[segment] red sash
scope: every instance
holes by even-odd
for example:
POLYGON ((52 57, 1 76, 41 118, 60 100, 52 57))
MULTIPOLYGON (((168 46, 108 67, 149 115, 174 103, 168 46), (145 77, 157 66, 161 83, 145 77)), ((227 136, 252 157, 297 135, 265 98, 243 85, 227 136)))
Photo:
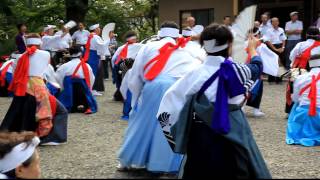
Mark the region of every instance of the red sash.
POLYGON ((6 78, 6 74, 9 68, 13 63, 14 62, 11 62, 7 64, 2 70, 0 76, 0 86, 3 87, 5 86, 6 78))
POLYGON ((121 62, 120 61, 127 58, 128 50, 129 45, 133 44, 133 42, 127 42, 123 49, 121 51, 117 58, 116 62, 115 60, 115 65, 117 65, 121 62))
POLYGON ((294 62, 293 67, 294 68, 299 68, 306 69, 307 65, 308 62, 311 56, 311 51, 312 49, 317 47, 320 46, 320 42, 319 41, 315 41, 312 46, 311 46, 304 51, 298 58, 297 56, 294 62))
POLYGON ((49 97, 50 105, 52 113, 52 117, 54 117, 56 114, 57 108, 57 104, 56 99, 53 95, 49 94, 49 97))
POLYGON ((307 85, 303 88, 301 90, 299 94, 300 96, 306 91, 309 89, 310 89, 310 91, 308 97, 310 99, 310 103, 309 116, 316 116, 317 114, 317 83, 320 79, 320 72, 317 77, 314 75, 312 76, 312 80, 310 84, 307 85))
POLYGON ((170 57, 174 51, 181 47, 185 47, 186 45, 190 40, 190 38, 180 38, 178 39, 177 40, 177 44, 175 45, 171 43, 168 43, 159 49, 159 55, 158 55, 147 63, 144 67, 144 71, 146 71, 147 68, 153 64, 152 66, 146 74, 144 75, 145 79, 149 80, 150 81, 155 79, 161 72, 165 66, 170 57))
POLYGON ((85 80, 87 85, 88 85, 88 88, 91 89, 90 75, 88 66, 87 65, 87 64, 84 59, 81 59, 81 61, 76 68, 72 75, 72 78, 78 78, 77 73, 79 70, 81 66, 84 74, 84 76, 85 80))
POLYGON ((83 58, 84 61, 87 62, 89 58, 90 54, 91 41, 95 34, 96 33, 91 33, 88 38, 88 40, 85 46, 86 51, 85 52, 83 58))
POLYGON ((29 57, 35 53, 37 49, 36 45, 26 49, 26 51, 20 58, 15 69, 13 79, 8 89, 10 91, 15 92, 13 93, 17 96, 25 96, 27 90, 27 86, 29 77, 29 69, 30 61, 29 57))

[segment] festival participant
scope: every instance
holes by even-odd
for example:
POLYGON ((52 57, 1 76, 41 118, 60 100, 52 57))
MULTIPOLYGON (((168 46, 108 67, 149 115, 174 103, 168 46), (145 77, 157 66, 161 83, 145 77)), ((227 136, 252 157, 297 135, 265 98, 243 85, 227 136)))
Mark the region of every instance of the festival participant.
MULTIPOLYGON (((277 54, 276 54, 267 47, 267 45, 260 40, 256 49, 257 52, 263 61, 263 68, 264 66, 263 72, 270 75, 276 76, 278 73, 279 68, 278 61, 279 58, 277 54)), ((261 117, 266 115, 261 111, 260 107, 263 94, 263 87, 264 83, 263 82, 262 77, 261 77, 256 80, 254 84, 250 90, 249 96, 247 100, 247 104, 245 105, 252 107, 253 109, 253 116, 256 117, 261 117)), ((261 33, 259 30, 259 28, 255 27, 252 31, 255 38, 260 39, 262 38, 261 33)), ((251 57, 250 53, 249 55, 248 53, 248 62, 246 63, 250 63, 251 57)))
POLYGON ((298 18, 299 13, 297 12, 292 12, 291 14, 290 12, 291 21, 287 22, 286 25, 285 30, 288 37, 285 50, 285 67, 288 71, 290 69, 290 65, 291 63, 290 58, 290 54, 293 49, 302 39, 303 25, 302 21, 299 21, 298 18))
POLYGON ((100 25, 99 24, 95 24, 90 27, 91 34, 89 35, 87 43, 85 49, 85 55, 83 56, 87 56, 89 57, 87 62, 90 66, 92 70, 95 77, 95 81, 93 85, 93 90, 92 92, 94 96, 102 96, 102 92, 105 90, 104 85, 104 77, 103 79, 104 74, 103 70, 104 70, 101 60, 104 60, 106 57, 107 52, 108 54, 108 49, 109 41, 105 41, 100 37, 101 33, 100 25))
POLYGON ((312 49, 310 53, 309 65, 311 69, 308 73, 298 76, 294 82, 293 94, 292 98, 294 103, 294 105, 289 116, 287 132, 286 143, 290 145, 300 145, 309 147, 312 146, 320 146, 320 126, 319 122, 320 116, 320 105, 319 100, 320 100, 318 95, 320 91, 319 89, 320 81, 320 46, 319 46, 312 49))
POLYGON ((61 88, 62 89, 58 99, 62 102, 69 112, 81 112, 87 114, 91 114, 97 112, 97 104, 95 99, 92 94, 92 90, 93 84, 95 80, 95 77, 90 66, 86 63, 84 59, 81 59, 81 46, 77 45, 71 47, 69 51, 72 59, 68 62, 59 67, 57 71, 55 76, 61 88))
POLYGON ((30 131, 36 132, 37 135, 43 139, 48 138, 56 143, 64 143, 66 140, 66 128, 67 112, 64 108, 48 91, 44 82, 43 75, 49 65, 50 59, 50 55, 48 51, 39 50, 41 39, 38 34, 31 34, 27 39, 27 51, 16 61, 14 63, 13 79, 9 87, 9 91, 13 91, 14 95, 13 100, 5 117, 0 127, 0 130, 6 130, 11 132, 30 131), (52 135, 55 138, 51 138, 52 135), (59 137, 56 136, 58 133, 59 137))
POLYGON ((120 164, 118 168, 121 170, 127 168, 145 168, 149 171, 154 172, 165 172, 174 173, 179 171, 182 157, 172 151, 162 132, 160 124, 157 120, 156 115, 162 96, 171 85, 178 79, 182 77, 198 66, 194 59, 189 53, 182 49, 187 42, 185 38, 179 38, 179 29, 177 24, 173 22, 166 22, 161 25, 160 35, 161 40, 147 43, 139 52, 131 70, 131 74, 128 80, 129 84, 129 88, 132 93, 132 106, 134 110, 130 113, 128 128, 126 132, 125 138, 119 153, 119 158, 120 164))
POLYGON ((2 132, 0 135, 0 179, 37 179, 41 177, 39 151, 38 153, 37 147, 40 142, 39 138, 34 136, 36 135, 32 132, 14 133, 6 133, 2 132))
POLYGON ((41 49, 50 52, 52 59, 51 63, 55 70, 60 62, 60 58, 61 54, 59 54, 60 45, 65 35, 66 36, 69 32, 67 31, 63 32, 63 34, 54 35, 54 29, 57 27, 53 25, 47 25, 44 29, 44 33, 45 33, 42 39, 41 49))
POLYGON ((88 38, 90 34, 90 32, 89 31, 85 29, 85 27, 84 23, 80 22, 79 24, 78 22, 78 26, 79 30, 78 30, 72 35, 72 39, 74 40, 76 45, 81 45, 79 46, 85 47, 85 46, 87 43, 88 38))
POLYGON ((12 93, 8 91, 8 88, 12 80, 13 72, 13 65, 14 61, 20 57, 22 55, 13 53, 10 57, 0 68, 0 97, 5 97, 12 96, 12 93))
POLYGON ((111 62, 112 60, 112 65, 114 73, 114 81, 116 85, 117 90, 114 94, 114 100, 118 101, 122 101, 123 99, 121 96, 120 92, 120 88, 122 81, 122 75, 123 74, 119 73, 120 69, 120 64, 130 58, 134 60, 142 46, 142 44, 138 43, 138 38, 136 32, 132 31, 129 31, 124 35, 126 42, 123 46, 119 47, 113 56, 111 62))
POLYGON ((248 48, 252 58, 250 63, 246 65, 238 64, 229 60, 233 38, 232 33, 225 25, 212 24, 205 29, 201 36, 201 43, 204 47, 208 55, 207 59, 205 63, 182 78, 169 89, 164 96, 160 105, 158 116, 161 125, 168 140, 175 152, 185 154, 187 156, 185 164, 182 166, 183 178, 189 178, 191 179, 204 177, 208 178, 261 179, 267 179, 271 177, 261 154, 258 148, 251 132, 250 127, 241 109, 244 102, 246 94, 253 82, 259 78, 263 69, 262 62, 256 51, 257 41, 254 37, 250 37, 248 48))
POLYGON ((206 58, 206 53, 204 49, 201 46, 199 42, 199 39, 201 32, 198 34, 195 32, 190 28, 185 28, 182 32, 182 36, 189 39, 190 40, 187 44, 185 48, 195 59, 199 61, 199 63, 203 63, 206 58))
MULTIPOLYGON (((269 29, 264 37, 264 39, 269 48, 277 54, 279 55, 280 61, 283 66, 285 66, 284 57, 284 52, 287 38, 283 28, 279 27, 279 19, 275 17, 276 18, 272 18, 272 27, 269 29)), ((271 83, 275 82, 278 84, 282 82, 282 79, 279 77, 272 76, 270 75, 268 79, 268 82, 271 83)))
POLYGON ((309 27, 306 34, 306 39, 308 40, 298 43, 296 46, 291 52, 290 54, 291 66, 291 75, 287 86, 286 97, 286 107, 285 112, 289 114, 294 104, 293 105, 292 99, 293 87, 293 83, 298 75, 300 75, 303 73, 310 70, 309 65, 310 53, 313 48, 320 46, 320 32, 318 28, 314 26, 310 26, 312 27, 309 27))

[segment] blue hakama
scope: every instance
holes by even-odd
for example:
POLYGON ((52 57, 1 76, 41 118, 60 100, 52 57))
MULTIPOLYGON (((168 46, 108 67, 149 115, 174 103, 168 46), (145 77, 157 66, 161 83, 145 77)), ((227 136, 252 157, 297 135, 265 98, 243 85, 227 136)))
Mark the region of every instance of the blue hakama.
POLYGON ((154 80, 145 84, 140 98, 142 98, 142 103, 137 105, 132 111, 130 115, 128 127, 125 136, 124 141, 119 153, 119 159, 122 165, 126 167, 146 167, 147 170, 153 172, 162 172, 175 173, 179 172, 180 167, 183 156, 173 152, 162 131, 162 128, 156 117, 162 98, 166 91, 172 86, 176 79, 164 76, 159 76, 154 80))
MULTIPOLYGON (((287 135, 286 139, 286 143, 290 145, 300 145, 310 147, 315 146, 319 146, 320 144, 320 114, 318 113, 315 117, 309 116, 309 106, 300 106, 296 103, 292 109, 288 121, 287 135)), ((318 112, 320 112, 320 108, 317 108, 317 112, 318 112)))

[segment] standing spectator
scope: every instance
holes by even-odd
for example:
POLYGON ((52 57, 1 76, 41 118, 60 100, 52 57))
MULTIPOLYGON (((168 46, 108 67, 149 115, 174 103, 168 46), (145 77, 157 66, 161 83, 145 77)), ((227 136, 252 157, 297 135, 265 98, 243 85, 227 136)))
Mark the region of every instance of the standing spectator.
POLYGON ((231 29, 232 21, 231 22, 231 17, 229 16, 225 16, 223 20, 223 24, 226 26, 230 29, 231 29))
POLYGON ((301 36, 303 29, 303 24, 302 22, 298 20, 298 12, 292 12, 291 14, 290 12, 291 21, 287 22, 286 25, 285 30, 288 37, 287 44, 286 42, 285 57, 285 63, 284 65, 287 70, 289 70, 291 62, 289 56, 290 58, 290 53, 295 46, 300 42, 301 42, 302 36, 301 36))
POLYGON ((83 48, 86 45, 88 38, 90 34, 90 32, 89 31, 85 29, 85 27, 84 23, 80 22, 78 25, 79 30, 76 31, 72 36, 73 41, 75 41, 75 44, 78 45, 82 46, 83 48))
POLYGON ((187 18, 187 23, 188 27, 192 28, 190 29, 194 28, 196 21, 194 17, 191 16, 187 18))
POLYGON ((118 44, 117 46, 116 33, 115 35, 114 31, 111 31, 109 34, 110 39, 110 43, 108 49, 109 47, 109 53, 106 58, 106 61, 103 61, 103 65, 105 70, 104 73, 104 78, 105 80, 109 80, 109 66, 110 64, 111 71, 112 73, 112 67, 113 69, 111 59, 115 52, 116 52, 117 48, 118 44))
POLYGON ((265 36, 268 30, 272 27, 271 24, 268 23, 268 16, 266 14, 262 14, 261 17, 261 24, 259 30, 260 31, 262 36, 265 36))
POLYGON ((27 28, 25 24, 19 24, 18 23, 17 28, 19 32, 16 37, 15 39, 16 41, 17 50, 18 50, 20 54, 24 53, 26 49, 25 37, 27 30, 27 28))
MULTIPOLYGON (((284 60, 284 52, 287 38, 283 29, 284 28, 279 27, 279 19, 276 17, 275 17, 271 19, 272 24, 272 28, 269 29, 266 34, 264 38, 265 41, 269 48, 277 54, 279 55, 280 61, 283 65, 285 65, 284 60)), ((282 78, 271 76, 270 75, 268 79, 269 83, 274 82, 279 83, 283 80, 280 79, 282 78)))
POLYGON ((271 20, 272 22, 271 16, 271 12, 268 11, 264 13, 267 17, 267 22, 270 27, 272 24, 271 20))

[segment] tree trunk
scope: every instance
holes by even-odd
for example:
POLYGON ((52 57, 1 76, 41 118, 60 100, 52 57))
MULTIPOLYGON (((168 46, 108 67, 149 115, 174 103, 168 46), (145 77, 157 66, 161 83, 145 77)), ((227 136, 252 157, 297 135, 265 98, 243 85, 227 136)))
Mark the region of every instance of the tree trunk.
POLYGON ((89 5, 89 0, 65 0, 66 8, 66 18, 68 21, 71 20, 78 22, 83 22, 88 11, 89 5))

